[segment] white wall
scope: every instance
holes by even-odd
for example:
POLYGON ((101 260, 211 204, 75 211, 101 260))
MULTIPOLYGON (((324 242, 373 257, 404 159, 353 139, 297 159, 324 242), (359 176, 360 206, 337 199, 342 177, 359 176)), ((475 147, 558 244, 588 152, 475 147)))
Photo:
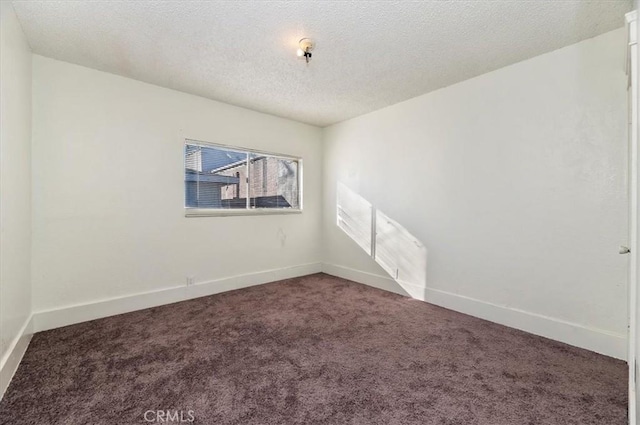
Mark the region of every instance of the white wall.
POLYGON ((31 52, 10 2, 0 2, 0 185, 0 396, 6 387, 28 342, 29 336, 24 331, 31 312, 30 259, 31 241, 31 202, 30 185, 31 135, 31 52))
POLYGON ((329 269, 366 281, 380 282, 379 278, 359 272, 381 275, 385 273, 335 226, 336 184, 342 182, 409 230, 428 249, 426 300, 620 357, 626 355, 626 259, 617 253, 618 246, 627 241, 626 128, 625 33, 621 29, 324 129, 324 190, 324 257, 329 269))
MULTIPOLYGON (((321 197, 321 130, 314 127, 35 55, 33 59, 33 307, 36 312, 89 303, 185 285, 187 276, 194 276, 197 283, 270 270, 320 263, 321 197), (299 156, 304 160, 304 213, 295 215, 184 218, 183 159, 184 137, 299 156)), ((53 325, 41 324, 36 328, 45 328, 53 325)))

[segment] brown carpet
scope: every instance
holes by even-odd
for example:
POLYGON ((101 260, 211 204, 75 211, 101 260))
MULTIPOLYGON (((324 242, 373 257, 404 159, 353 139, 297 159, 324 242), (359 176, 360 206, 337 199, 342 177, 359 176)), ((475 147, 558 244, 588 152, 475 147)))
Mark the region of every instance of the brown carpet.
POLYGON ((182 420, 200 424, 415 424, 467 425, 588 424, 626 425, 627 370, 624 362, 393 294, 322 274, 269 284, 75 325, 36 334, 0 406, 0 424, 40 424, 97 425, 163 423, 177 423, 182 410, 182 420))

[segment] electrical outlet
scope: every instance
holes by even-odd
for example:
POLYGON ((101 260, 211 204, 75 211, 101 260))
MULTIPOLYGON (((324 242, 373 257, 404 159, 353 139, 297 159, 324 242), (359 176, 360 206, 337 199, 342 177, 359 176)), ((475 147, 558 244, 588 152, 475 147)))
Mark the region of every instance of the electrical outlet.
POLYGON ((186 285, 189 286, 193 285, 194 283, 195 277, 193 276, 187 276, 186 279, 186 285))

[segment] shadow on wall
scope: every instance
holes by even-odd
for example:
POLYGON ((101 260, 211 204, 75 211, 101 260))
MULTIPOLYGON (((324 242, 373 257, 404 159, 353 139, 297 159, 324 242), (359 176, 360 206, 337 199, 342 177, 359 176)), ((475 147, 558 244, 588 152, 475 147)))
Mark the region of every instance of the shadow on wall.
POLYGON ((337 225, 383 268, 411 297, 424 301, 425 297, 427 264, 427 248, 405 228, 397 222, 373 206, 370 202, 341 183, 337 185, 337 225))

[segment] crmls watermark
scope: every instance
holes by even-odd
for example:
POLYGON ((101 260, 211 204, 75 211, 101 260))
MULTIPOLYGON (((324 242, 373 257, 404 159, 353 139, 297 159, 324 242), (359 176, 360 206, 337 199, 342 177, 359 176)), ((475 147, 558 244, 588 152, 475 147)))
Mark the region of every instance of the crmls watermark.
POLYGON ((180 410, 149 410, 144 413, 144 421, 151 423, 190 423, 195 421, 194 411, 190 410, 186 411, 180 410))

